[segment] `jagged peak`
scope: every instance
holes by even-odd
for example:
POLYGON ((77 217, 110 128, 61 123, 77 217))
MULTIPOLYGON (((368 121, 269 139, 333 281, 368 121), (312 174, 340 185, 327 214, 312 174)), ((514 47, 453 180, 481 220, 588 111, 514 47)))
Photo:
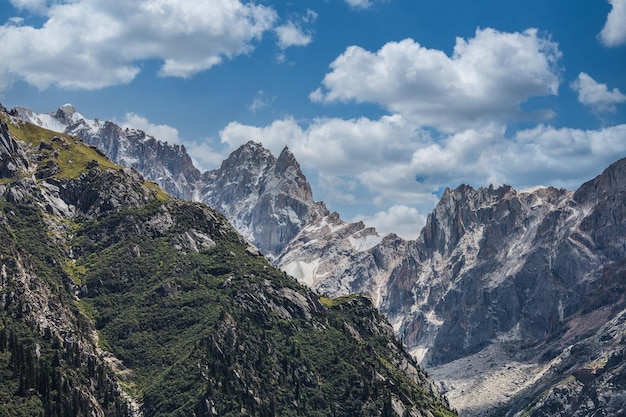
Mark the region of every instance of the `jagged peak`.
POLYGON ((609 166, 599 175, 595 178, 583 184, 574 194, 574 200, 580 203, 589 200, 598 200, 614 194, 626 192, 626 158, 622 158, 609 166))
POLYGON ((276 162, 276 172, 281 173, 286 172, 289 168, 293 168, 299 176, 304 176, 301 171, 300 166, 295 156, 289 149, 286 145, 281 152, 276 162))
POLYGON ((475 188, 467 184, 460 184, 457 188, 453 189, 446 187, 438 205, 448 205, 453 201, 459 203, 464 203, 467 201, 477 203, 478 205, 488 203, 494 203, 510 196, 517 195, 518 193, 512 186, 505 184, 499 185, 497 188, 492 184, 486 187, 475 188))
POLYGON ((273 164, 275 162, 275 158, 268 149, 264 148, 262 144, 251 140, 242 145, 230 154, 222 163, 222 168, 235 165, 242 166, 257 165, 261 161, 268 161, 273 164))

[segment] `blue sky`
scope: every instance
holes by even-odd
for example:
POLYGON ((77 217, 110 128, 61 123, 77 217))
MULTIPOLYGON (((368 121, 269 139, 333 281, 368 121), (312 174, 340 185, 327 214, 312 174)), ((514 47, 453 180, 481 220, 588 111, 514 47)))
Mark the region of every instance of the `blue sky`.
POLYGON ((384 233, 391 231, 414 238, 445 187, 511 184, 518 189, 544 184, 573 189, 601 172, 609 164, 626 155, 626 0, 472 0, 319 0, 315 1, 171 0, 3 0, 0 7, 0 99, 6 107, 22 106, 46 113, 69 101, 87 118, 108 119, 147 131, 160 139, 183 144, 201 169, 213 169, 235 148, 250 139, 261 142, 276 154, 286 145, 294 152, 313 188, 314 196, 348 220, 363 219, 384 233))

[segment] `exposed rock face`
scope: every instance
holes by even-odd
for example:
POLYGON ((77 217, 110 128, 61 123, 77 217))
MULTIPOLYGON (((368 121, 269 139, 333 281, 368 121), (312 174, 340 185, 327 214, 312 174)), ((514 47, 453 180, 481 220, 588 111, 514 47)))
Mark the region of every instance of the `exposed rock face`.
POLYGON ((259 144, 249 141, 230 155, 222 164, 220 168, 203 174, 199 190, 199 199, 222 212, 231 220, 236 228, 265 255, 274 258, 282 251, 286 244, 294 238, 307 223, 327 215, 328 211, 324 205, 313 200, 311 189, 295 158, 289 149, 285 147, 277 159, 259 144))
POLYGON ((372 228, 367 228, 362 222, 350 223, 342 221, 336 212, 315 220, 306 225, 300 232, 284 249, 276 261, 281 268, 302 282, 322 293, 334 296, 356 293, 367 294, 377 307, 381 301, 385 283, 393 269, 406 253, 408 247, 407 242, 394 235, 382 237, 372 228))
POLYGON ((6 123, 0 121, 0 176, 6 178, 14 177, 21 171, 26 171, 29 165, 25 154, 14 139, 10 135, 9 129, 6 123))
MULTIPOLYGON (((427 365, 449 393, 453 405, 467 415, 512 414, 532 409, 534 414, 577 415, 619 412, 623 402, 613 391, 626 385, 619 375, 623 364, 619 351, 621 336, 612 339, 620 341, 606 345, 601 339, 623 334, 623 272, 626 259, 626 160, 619 161, 574 192, 547 187, 518 191, 509 186, 476 188, 465 185, 446 190, 418 239, 409 243, 393 235, 382 237, 361 223, 347 223, 315 201, 294 157, 286 148, 277 159, 260 145, 250 142, 233 153, 218 169, 204 174, 195 183, 196 197, 222 211, 246 237, 288 273, 321 292, 333 296, 357 292, 368 294, 378 308, 391 320, 395 330, 415 357, 427 365), (592 364, 605 358, 608 365, 592 364), (549 392, 543 399, 538 398, 543 391, 549 392), (608 395, 615 400, 600 400, 608 395)), ((117 151, 112 141, 108 153, 117 151)))
MULTIPOLYGON (((186 202, 164 195, 133 169, 117 167, 78 140, 58 138, 35 147, 49 131, 33 129, 27 142, 13 142, 36 173, 39 165, 54 159, 60 171, 41 178, 20 171, 16 177, 2 178, 0 210, 0 374, 4 375, 0 389, 0 415, 62 415, 128 417, 132 416, 293 415, 455 416, 444 398, 395 337, 392 328, 366 297, 352 296, 341 299, 322 299, 261 257, 221 214, 201 203, 186 202), (69 146, 74 164, 69 164, 63 146, 69 146)), ((283 172, 292 168, 290 160, 281 166, 280 157, 276 164, 283 172)))
MULTIPOLYGON (((466 186, 446 191, 418 240, 412 243, 411 253, 392 274, 386 294, 381 306, 414 354, 430 366, 438 366, 430 372, 448 388, 452 404, 468 415, 485 415, 486 410, 521 410, 530 400, 537 401, 537 407, 550 415, 583 415, 597 408, 608 415, 626 404, 617 398, 610 406, 595 399, 604 390, 611 391, 596 368, 589 363, 612 354, 613 348, 597 343, 603 333, 624 334, 623 320, 611 321, 625 310, 623 272, 626 261, 626 209, 625 204, 626 160, 620 160, 575 192, 545 188, 527 192, 517 192, 509 187, 472 189, 466 186), (544 403, 537 398, 548 386, 553 391, 544 403), (506 396, 484 398, 507 385, 506 396), (517 376, 510 380, 498 373, 498 368, 517 376), (583 346, 586 354, 571 355, 583 346)), ((615 359, 610 368, 621 369, 622 363, 615 359)))
POLYGON ((546 187, 532 192, 518 192, 508 187, 475 190, 466 186, 446 191, 419 238, 414 244, 413 255, 405 260, 392 275, 387 294, 381 308, 395 322, 400 323, 400 332, 407 344, 425 353, 424 360, 433 365, 443 363, 477 352, 496 339, 505 336, 513 340, 534 342, 558 335, 569 319, 597 289, 607 266, 625 259, 625 213, 623 184, 625 159, 607 169, 601 176, 586 184, 576 193, 546 187), (424 306, 417 310, 411 311, 411 306, 424 306))

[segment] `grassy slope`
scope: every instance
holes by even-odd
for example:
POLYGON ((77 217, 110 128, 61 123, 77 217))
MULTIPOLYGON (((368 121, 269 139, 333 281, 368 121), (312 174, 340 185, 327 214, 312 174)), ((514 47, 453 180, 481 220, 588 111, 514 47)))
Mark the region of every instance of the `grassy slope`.
MULTIPOLYGON (((122 386, 142 403, 147 416, 208 415, 214 411, 221 415, 391 415, 392 398, 401 398, 407 407, 430 411, 433 415, 451 415, 444 405, 400 372, 395 365, 403 356, 390 334, 370 332, 361 318, 377 314, 370 305, 355 297, 318 303, 317 297, 263 259, 247 252, 245 243, 219 215, 203 206, 171 200, 162 192, 142 208, 108 212, 93 219, 72 223, 67 239, 56 239, 44 230, 43 214, 33 207, 3 203, 5 213, 29 212, 28 218, 17 216, 2 238, 14 243, 31 258, 32 265, 79 321, 84 321, 84 333, 94 324, 102 347, 110 351, 124 363, 116 371, 122 386), (191 230, 210 236, 217 245, 197 252, 188 243, 191 230), (73 299, 71 282, 80 287, 80 300, 73 299), (288 297, 308 300, 304 309, 288 297)), ((94 149, 83 145, 77 140, 26 124, 10 125, 13 136, 27 143, 31 152, 38 152, 42 140, 54 145, 41 163, 53 158, 61 169, 56 179, 76 179, 92 159, 103 169, 116 167, 94 149), (63 139, 52 141, 54 135, 63 139)), ((0 392, 6 404, 26 404, 41 398, 36 388, 29 397, 15 391, 16 375, 0 392)), ((16 355, 0 351, 0 373, 16 373, 9 360, 16 355)), ((20 320, 17 312, 3 315, 3 329, 9 330, 20 320)), ((69 360, 57 364, 68 374, 75 374, 69 360)), ((9 415, 20 415, 20 406, 5 409, 9 415)), ((43 345, 34 328, 28 337, 43 345)), ((80 370, 83 358, 79 355, 72 360, 80 370)), ((73 379, 74 384, 87 383, 84 375, 73 379)), ((49 407, 35 404, 33 411, 49 407)))

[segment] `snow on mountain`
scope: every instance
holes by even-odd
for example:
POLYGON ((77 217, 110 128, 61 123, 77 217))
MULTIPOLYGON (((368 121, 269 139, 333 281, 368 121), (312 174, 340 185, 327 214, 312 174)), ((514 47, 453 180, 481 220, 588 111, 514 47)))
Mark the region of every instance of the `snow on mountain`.
MULTIPOLYGON (((66 106, 49 117, 29 115, 25 110, 13 110, 24 117, 52 127, 57 119, 70 132, 103 149, 113 160, 129 164, 176 196, 203 201, 221 211, 243 235, 286 272, 320 292, 332 296, 360 293, 369 295, 413 355, 432 371, 463 416, 523 412, 533 400, 538 414, 560 404, 558 392, 567 392, 567 399, 585 404, 589 413, 560 415, 590 415, 594 407, 609 407, 596 400, 610 389, 598 368, 576 376, 595 356, 570 353, 577 346, 599 348, 602 334, 626 334, 623 320, 614 319, 625 309, 626 233, 626 159, 614 163, 603 174, 574 191, 540 186, 516 192, 511 186, 474 188, 464 185, 445 191, 417 240, 406 241, 394 235, 382 236, 362 223, 347 223, 320 202, 315 202, 309 185, 293 154, 286 147, 277 158, 260 144, 249 142, 236 150, 217 169, 202 174, 194 168, 183 147, 160 142, 142 132, 123 129, 110 122, 94 124, 74 117, 77 113, 66 106), (549 400, 539 400, 541 392, 569 376, 582 386, 555 387, 549 400), (587 388, 597 396, 592 398, 585 394, 587 388)), ((615 377, 624 361, 616 341, 607 355, 616 355, 605 372, 615 377)))

